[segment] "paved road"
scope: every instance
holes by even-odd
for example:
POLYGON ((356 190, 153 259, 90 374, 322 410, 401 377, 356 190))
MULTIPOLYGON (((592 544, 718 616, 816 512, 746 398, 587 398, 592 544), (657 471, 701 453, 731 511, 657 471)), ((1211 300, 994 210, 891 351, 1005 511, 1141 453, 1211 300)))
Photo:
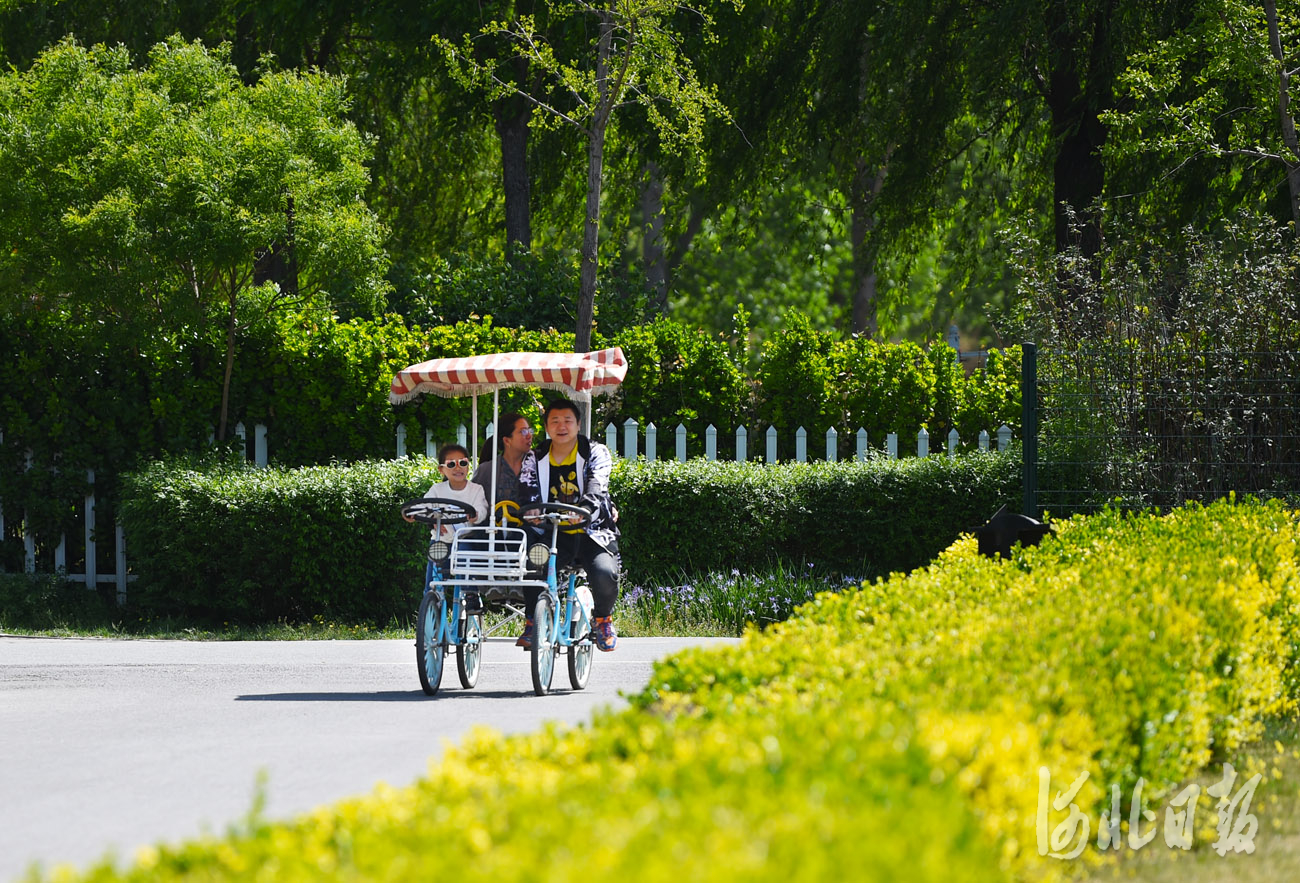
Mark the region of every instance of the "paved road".
POLYGON ((0 637, 0 883, 14 880, 37 861, 47 870, 62 862, 84 867, 111 851, 124 862, 139 846, 223 832, 249 813, 259 771, 266 772, 266 814, 283 818, 344 797, 369 792, 377 783, 406 784, 423 775, 431 758, 478 723, 506 732, 530 731, 549 719, 573 725, 588 720, 595 707, 625 704, 621 694, 637 692, 648 681, 653 661, 682 647, 724 639, 622 639, 615 654, 597 654, 587 690, 570 693, 562 661, 556 672, 557 692, 543 698, 532 695, 527 656, 505 639, 489 641, 477 688, 460 690, 452 661, 439 696, 428 700, 419 689, 411 641, 197 642, 0 637))

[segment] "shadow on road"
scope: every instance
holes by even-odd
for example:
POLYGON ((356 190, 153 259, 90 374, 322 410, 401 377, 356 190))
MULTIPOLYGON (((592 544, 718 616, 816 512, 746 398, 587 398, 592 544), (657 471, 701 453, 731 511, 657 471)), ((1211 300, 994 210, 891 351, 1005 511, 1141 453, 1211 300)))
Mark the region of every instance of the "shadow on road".
MULTIPOLYGON (((240 695, 235 697, 235 701, 329 702, 408 702, 472 700, 485 699, 515 699, 532 694, 532 690, 502 691, 455 690, 441 692, 435 697, 426 696, 420 691, 390 691, 370 693, 352 692, 302 692, 240 695)), ((564 695, 577 691, 557 690, 550 695, 564 695)))

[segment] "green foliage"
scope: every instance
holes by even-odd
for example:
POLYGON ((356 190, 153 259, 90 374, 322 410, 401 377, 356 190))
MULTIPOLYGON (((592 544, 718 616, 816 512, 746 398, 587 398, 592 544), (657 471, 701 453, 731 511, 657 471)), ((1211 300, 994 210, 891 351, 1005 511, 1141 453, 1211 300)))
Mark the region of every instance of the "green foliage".
MULTIPOLYGON (((572 328, 576 319, 574 294, 578 286, 578 271, 571 258, 557 251, 514 251, 507 257, 460 257, 452 261, 435 257, 424 271, 409 277, 393 307, 411 321, 425 326, 450 324, 488 315, 499 326, 536 330, 572 328)), ((604 282, 605 295, 597 305, 597 327, 600 333, 608 336, 646 319, 648 292, 625 277, 611 273, 604 282)))
POLYGON ((223 49, 212 50, 174 38, 153 48, 147 66, 135 71, 125 49, 85 48, 68 39, 42 55, 27 72, 8 72, 0 82, 0 112, 7 121, 0 139, 0 230, 10 245, 0 259, 0 277, 8 282, 3 305, 10 310, 31 299, 50 309, 68 309, 76 322, 107 318, 140 326, 179 330, 203 324, 208 312, 255 293, 254 256, 273 247, 292 248, 298 279, 281 287, 280 296, 319 296, 351 310, 368 313, 383 301, 385 259, 379 243, 383 232, 360 198, 366 185, 365 150, 357 130, 341 118, 348 104, 341 80, 320 74, 266 72, 253 86, 244 86, 223 49))
POLYGON ((952 460, 939 456, 858 462, 773 465, 695 460, 686 461, 620 462, 611 479, 611 492, 620 511, 621 548, 624 568, 634 582, 739 569, 745 572, 763 571, 782 562, 842 574, 872 577, 919 567, 962 533, 983 524, 1002 504, 1018 505, 1020 468, 1016 453, 963 456, 952 460))
MULTIPOLYGON (((85 327, 44 311, 0 316, 0 382, 0 503, 7 513, 25 512, 42 545, 52 549, 60 533, 75 533, 79 524, 78 505, 89 489, 85 470, 95 469, 95 492, 104 512, 112 510, 118 474, 163 455, 207 451, 219 416, 223 341, 198 334, 157 334, 146 342, 124 340, 111 322, 85 327)), ((571 351, 573 335, 499 328, 486 319, 426 329, 408 326, 398 317, 340 322, 326 311, 283 312, 238 332, 236 342, 245 357, 235 365, 231 388, 231 422, 267 425, 270 460, 286 467, 394 456, 397 425, 407 425, 408 451, 423 452, 426 430, 439 442, 455 439, 458 425, 470 423, 470 400, 429 397, 393 408, 388 401, 390 379, 398 369, 425 359, 517 350, 571 351)), ((537 407, 526 390, 503 395, 503 406, 534 413, 537 407)), ((21 546, 11 539, 0 550, 5 567, 21 567, 21 546)))
POLYGON ((981 429, 994 436, 1001 425, 1020 426, 1019 347, 991 352, 985 368, 966 374, 956 362, 951 348, 936 342, 927 352, 914 343, 883 344, 865 337, 840 338, 813 328, 805 318, 793 315, 783 329, 769 337, 763 346, 757 386, 756 416, 765 425, 776 425, 781 433, 779 450, 793 451, 795 430, 801 425, 812 439, 820 439, 829 427, 837 428, 841 457, 855 452, 854 432, 866 428, 869 442, 879 450, 887 434, 898 433, 901 442, 924 426, 930 434, 932 450, 940 450, 950 429, 957 428, 964 447, 974 447, 981 429))
POLYGON ((786 451, 794 451, 795 431, 801 426, 814 436, 839 423, 838 414, 832 411, 831 400, 834 376, 829 362, 834 338, 830 334, 815 330, 805 316, 795 313, 788 317, 785 327, 765 341, 757 374, 757 417, 766 425, 775 425, 781 434, 780 443, 786 451))
POLYGON ((19 628, 49 630, 95 628, 108 621, 117 610, 115 588, 87 589, 85 585, 66 581, 58 574, 41 574, 37 575, 0 573, 0 633, 19 628))
POLYGON ((1271 44, 1267 5, 1239 0, 1205 0, 1196 4, 1184 27, 1164 39, 1154 40, 1129 57, 1116 85, 1124 103, 1102 116, 1109 130, 1104 153, 1114 175, 1130 179, 1128 201, 1152 229, 1169 235, 1187 224, 1207 230, 1239 208, 1266 211, 1279 222, 1295 221, 1299 191, 1283 180, 1296 161, 1292 111, 1277 101, 1300 50, 1300 22, 1291 10, 1274 8, 1277 43, 1271 44))
MULTIPOLYGON (((657 667, 650 684, 625 710, 601 712, 590 726, 508 737, 482 730, 442 757, 426 778, 404 789, 386 788, 285 823, 256 822, 223 838, 143 851, 131 868, 97 867, 87 880, 256 879, 407 879, 413 866, 436 875, 471 865, 484 877, 599 875, 639 881, 680 881, 683 867, 708 867, 711 880, 834 879, 851 867, 854 880, 949 880, 959 866, 964 879, 1054 879, 1062 865, 1038 853, 1039 768, 1046 767, 1058 792, 1082 772, 1091 776, 1072 801, 1089 821, 1109 806, 1111 784, 1127 796, 1140 776, 1150 807, 1215 758, 1225 758, 1261 733, 1263 716, 1295 710, 1297 531, 1294 514, 1275 507, 1222 505, 1159 517, 1114 514, 1058 524, 1058 536, 1005 562, 979 557, 969 536, 954 544, 930 567, 840 593, 821 595, 787 623, 748 633, 737 645, 681 653, 657 667), (602 794, 600 842, 559 849, 595 788, 602 794)), ((1202 848, 1217 832, 1204 825, 1194 837, 1202 848)), ((1049 831, 1066 816, 1049 810, 1049 831)))
POLYGON ((1157 801, 1214 759, 1224 759, 1259 735, 1264 717, 1294 708, 1298 685, 1294 675, 1297 536, 1295 515, 1279 507, 1225 503, 1178 511, 1165 518, 1114 513, 1056 524, 1057 536, 1004 562, 983 560, 969 537, 952 546, 929 568, 840 595, 823 595, 788 622, 722 653, 685 653, 660 669, 638 706, 690 707, 707 718, 737 722, 737 696, 751 698, 756 706, 788 696, 793 715, 829 702, 842 712, 857 705, 909 708, 910 738, 930 745, 937 781, 957 778, 1009 867, 1029 870, 1039 861, 1033 849, 1037 791, 1034 772, 1042 764, 1063 785, 1085 770, 1093 776, 1075 802, 1091 820, 1108 804, 1111 782, 1128 795, 1139 776, 1147 781, 1147 800, 1157 801))
POLYGON ((653 421, 662 439, 671 440, 679 423, 688 429, 688 456, 703 456, 705 428, 712 424, 723 438, 722 449, 735 442, 726 436, 742 423, 749 408, 750 386, 726 341, 673 320, 661 318, 651 323, 629 328, 614 337, 612 343, 622 347, 629 364, 628 373, 614 398, 602 407, 601 422, 621 426, 629 418, 643 428, 653 421))
POLYGON ((382 625, 395 617, 403 620, 417 605, 427 528, 403 521, 398 510, 399 503, 422 495, 438 476, 430 463, 422 458, 295 470, 254 468, 242 463, 200 464, 184 461, 158 462, 125 477, 121 513, 139 580, 132 586, 133 602, 154 614, 178 614, 203 622, 307 621, 317 616, 382 625))

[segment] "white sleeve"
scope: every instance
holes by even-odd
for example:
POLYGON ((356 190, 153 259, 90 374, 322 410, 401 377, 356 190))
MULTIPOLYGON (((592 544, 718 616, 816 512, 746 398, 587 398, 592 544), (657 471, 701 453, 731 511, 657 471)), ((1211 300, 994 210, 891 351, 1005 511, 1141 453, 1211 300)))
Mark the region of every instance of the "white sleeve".
POLYGON ((471 481, 467 487, 470 489, 469 497, 469 501, 474 507, 478 515, 477 524, 484 524, 488 515, 488 506, 485 493, 481 485, 471 481))

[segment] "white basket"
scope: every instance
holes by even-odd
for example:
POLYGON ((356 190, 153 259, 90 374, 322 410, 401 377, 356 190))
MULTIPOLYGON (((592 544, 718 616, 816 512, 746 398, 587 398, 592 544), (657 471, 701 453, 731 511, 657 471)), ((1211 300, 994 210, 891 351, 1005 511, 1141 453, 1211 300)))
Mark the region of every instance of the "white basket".
POLYGON ((453 541, 450 559, 450 574, 456 578, 513 579, 517 581, 527 576, 527 562, 528 535, 523 529, 491 526, 467 528, 458 532, 453 541))

